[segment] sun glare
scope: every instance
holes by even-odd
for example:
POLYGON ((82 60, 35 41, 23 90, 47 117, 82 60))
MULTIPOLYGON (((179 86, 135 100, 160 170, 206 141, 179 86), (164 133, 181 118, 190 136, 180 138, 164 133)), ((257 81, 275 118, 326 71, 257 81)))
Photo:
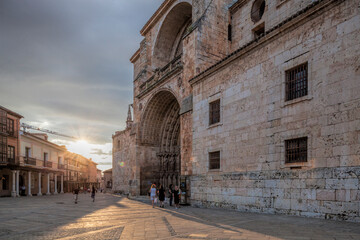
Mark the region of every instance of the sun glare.
POLYGON ((84 144, 88 144, 88 142, 86 140, 82 139, 79 140, 78 141, 77 139, 76 144, 83 145, 84 144))

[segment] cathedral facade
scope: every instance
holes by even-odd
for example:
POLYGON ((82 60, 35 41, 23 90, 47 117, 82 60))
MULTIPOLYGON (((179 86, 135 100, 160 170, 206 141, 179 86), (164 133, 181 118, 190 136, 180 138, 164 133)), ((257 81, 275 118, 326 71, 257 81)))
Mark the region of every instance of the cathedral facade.
POLYGON ((244 211, 276 213, 355 221, 360 221, 360 56, 360 10, 358 1, 352 0, 165 0, 159 8, 140 31, 144 38, 135 54, 130 59, 134 66, 134 98, 129 110, 126 129, 113 134, 113 191, 134 195, 146 195, 151 183, 180 185, 183 194, 182 201, 196 206, 221 207, 244 211))

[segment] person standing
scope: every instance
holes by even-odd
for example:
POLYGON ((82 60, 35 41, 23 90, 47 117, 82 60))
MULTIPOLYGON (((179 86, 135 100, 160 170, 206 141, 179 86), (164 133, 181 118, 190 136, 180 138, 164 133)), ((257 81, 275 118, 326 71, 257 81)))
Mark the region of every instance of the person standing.
POLYGON ((179 208, 180 196, 180 192, 178 186, 175 186, 175 188, 173 192, 173 193, 174 202, 177 210, 179 208))
POLYGON ((76 187, 73 191, 75 204, 77 204, 78 200, 79 189, 77 188, 76 187))
POLYGON ((22 185, 21 187, 21 191, 20 195, 22 196, 26 196, 25 191, 26 193, 26 189, 25 185, 22 185))
POLYGON ((156 196, 156 185, 154 184, 152 184, 150 190, 149 189, 150 194, 150 198, 152 202, 152 206, 154 209, 154 203, 156 196))
POLYGON ((162 184, 160 184, 158 193, 160 204, 160 208, 164 208, 165 193, 165 189, 163 188, 162 184))
POLYGON ((93 198, 93 203, 95 200, 95 194, 96 190, 94 186, 92 186, 91 195, 92 200, 93 198))
POLYGON ((169 202, 169 206, 172 206, 173 196, 173 184, 170 184, 169 187, 168 192, 169 202))

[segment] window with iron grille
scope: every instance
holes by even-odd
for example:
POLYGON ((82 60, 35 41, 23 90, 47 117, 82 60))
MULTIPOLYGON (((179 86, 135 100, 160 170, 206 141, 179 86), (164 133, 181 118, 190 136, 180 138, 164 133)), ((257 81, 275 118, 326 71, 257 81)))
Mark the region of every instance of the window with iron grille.
POLYGON ((13 119, 9 119, 8 117, 7 122, 7 132, 10 136, 14 136, 14 121, 13 119))
POLYGON ((0 162, 6 162, 7 160, 7 137, 3 136, 0 136, 0 162))
POLYGON ((8 146, 7 157, 9 162, 13 162, 14 164, 15 156, 15 147, 13 146, 8 145, 10 146, 8 146))
POLYGON ((220 121, 220 99, 214 101, 209 104, 209 125, 210 125, 221 122, 220 121))
POLYGON ((299 138, 287 140, 285 141, 286 157, 286 163, 292 163, 303 162, 307 162, 307 137, 301 137, 303 138, 299 138))
POLYGON ((301 97, 306 96, 308 93, 308 63, 306 63, 286 71, 286 101, 292 100, 301 97))
POLYGON ((0 110, 0 133, 2 133, 6 134, 7 126, 7 112, 2 110, 0 110))
POLYGON ((215 151, 217 152, 210 152, 209 155, 209 169, 212 170, 216 169, 220 169, 220 151, 215 151))

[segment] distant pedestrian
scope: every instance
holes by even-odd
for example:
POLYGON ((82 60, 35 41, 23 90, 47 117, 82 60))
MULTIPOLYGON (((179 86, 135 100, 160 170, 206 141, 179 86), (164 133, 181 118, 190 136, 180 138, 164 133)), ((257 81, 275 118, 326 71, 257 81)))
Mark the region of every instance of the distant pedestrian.
POLYGON ((26 193, 26 188, 24 184, 22 187, 21 185, 21 191, 20 195, 22 196, 26 196, 25 191, 26 193))
POLYGON ((78 200, 79 189, 77 188, 76 187, 73 191, 75 204, 77 204, 78 200))
POLYGON ((93 203, 95 200, 95 194, 96 190, 94 186, 92 186, 91 195, 92 200, 93 198, 93 203))
POLYGON ((165 190, 161 184, 160 184, 159 188, 158 193, 160 204, 160 208, 164 208, 165 192, 165 190))
POLYGON ((150 190, 149 189, 150 197, 150 198, 152 202, 152 206, 154 209, 154 204, 156 197, 156 185, 154 184, 152 184, 150 190))
POLYGON ((173 191, 173 196, 176 209, 180 208, 179 207, 180 197, 180 191, 177 185, 176 187, 175 185, 175 189, 173 191))
POLYGON ((170 184, 169 187, 168 192, 169 202, 169 206, 172 206, 173 196, 173 184, 170 184))

